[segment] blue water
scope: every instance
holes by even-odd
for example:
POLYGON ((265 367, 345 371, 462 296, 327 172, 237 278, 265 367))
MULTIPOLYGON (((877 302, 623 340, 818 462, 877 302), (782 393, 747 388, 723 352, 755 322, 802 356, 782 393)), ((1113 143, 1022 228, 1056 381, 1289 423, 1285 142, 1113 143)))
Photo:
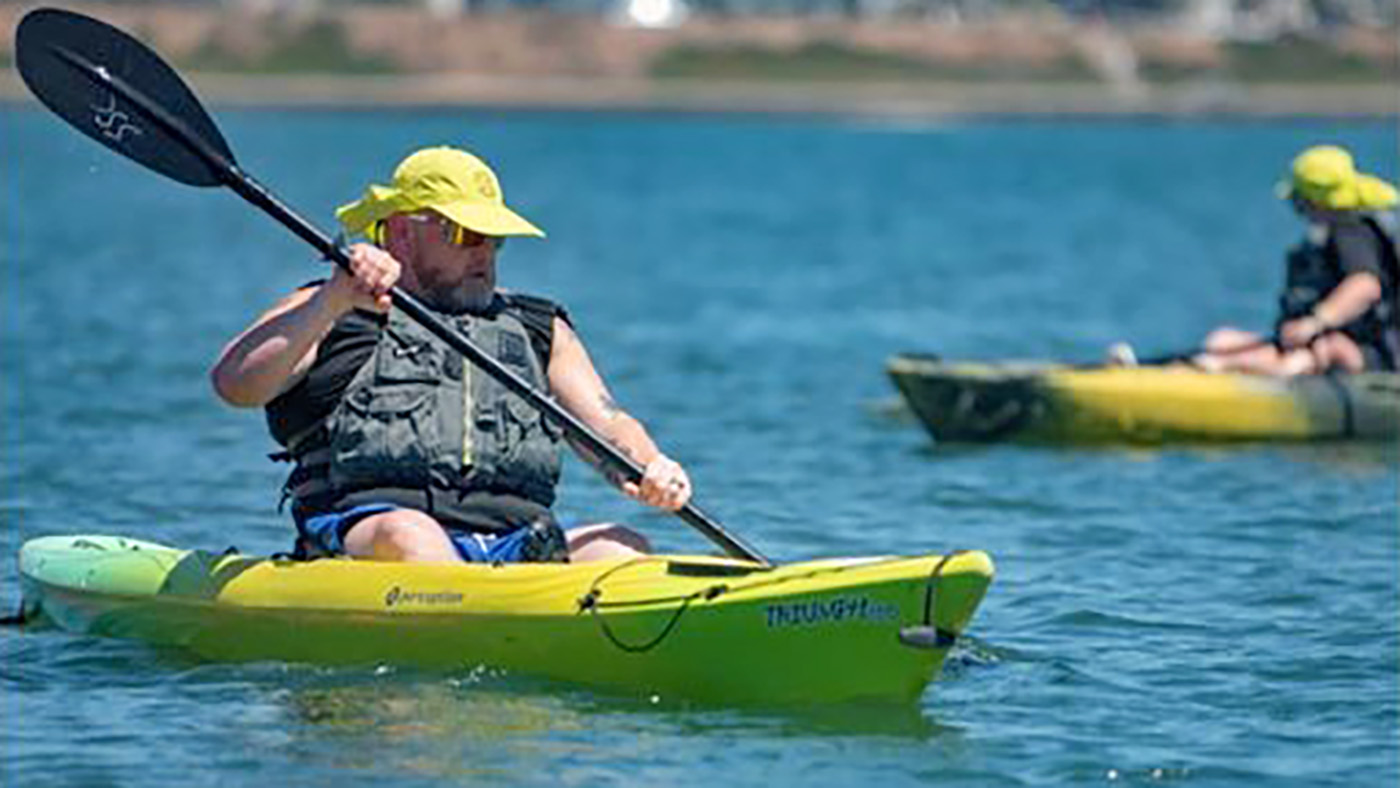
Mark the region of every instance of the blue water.
MULTIPOLYGON (((695 476, 701 505, 775 559, 984 548, 997 559, 1000 575, 943 677, 913 706, 803 709, 721 708, 542 684, 521 676, 206 663, 128 642, 0 628, 0 784, 20 786, 359 785, 1095 785, 1393 786, 1400 776, 1400 454, 1393 445, 1079 450, 938 447, 914 425, 888 417, 883 361, 899 350, 935 351, 951 357, 1097 359, 1107 342, 1129 338, 1146 354, 1190 348, 1215 324, 1268 328, 1283 250, 1299 229, 1271 188, 1297 149, 1325 139, 1353 146, 1363 165, 1394 180, 1399 167, 1394 124, 1148 122, 944 122, 464 113, 308 114, 221 112, 218 119, 245 168, 318 223, 416 145, 469 143, 499 167, 511 202, 550 232, 549 240, 511 242, 501 263, 504 284, 564 300, 616 395, 695 476)), ((98 531, 204 548, 267 552, 289 547, 289 524, 274 510, 280 477, 258 414, 225 409, 210 395, 204 373, 224 342, 280 294, 325 270, 303 245, 229 192, 180 187, 113 156, 42 111, 0 108, 0 271, 0 554, 37 535, 98 531)), ((709 549, 677 520, 641 511, 573 462, 561 494, 566 519, 624 519, 668 551, 709 549)), ((0 607, 12 609, 20 594, 13 566, 0 572, 0 607)))

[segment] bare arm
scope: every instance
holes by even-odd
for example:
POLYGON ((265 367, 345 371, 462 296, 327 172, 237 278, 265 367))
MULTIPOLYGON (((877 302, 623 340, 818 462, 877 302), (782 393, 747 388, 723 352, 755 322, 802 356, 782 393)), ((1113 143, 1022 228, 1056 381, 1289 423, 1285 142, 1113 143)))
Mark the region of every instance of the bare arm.
MULTIPOLYGON (((640 483, 624 483, 622 488, 627 494, 649 504, 671 510, 679 509, 688 501, 692 492, 690 482, 683 468, 661 452, 642 424, 618 406, 598 373, 578 336, 566 322, 556 317, 553 324, 553 342, 548 372, 551 389, 563 407, 644 468, 645 472, 640 483)), ((595 461, 581 451, 584 460, 595 461)))
POLYGON ((1380 279, 1370 272, 1358 271, 1347 276, 1333 290, 1314 307, 1311 313, 1287 322, 1280 329, 1280 338, 1286 346, 1297 347, 1307 345, 1316 335, 1344 326, 1361 316, 1383 296, 1380 279))
POLYGON ((310 367, 319 343, 339 318, 357 307, 386 311, 389 306, 388 290, 398 278, 399 266, 387 253, 374 247, 357 245, 350 250, 353 275, 338 268, 326 284, 292 293, 262 315, 225 347, 210 372, 211 382, 218 395, 228 404, 240 407, 255 407, 264 405, 297 383, 310 367))
POLYGON ((1336 327, 1345 325, 1360 317, 1382 297, 1382 286, 1378 277, 1369 272, 1357 272, 1349 275, 1330 293, 1314 307, 1312 314, 1329 326, 1336 327))
POLYGON ((211 381, 217 394, 228 404, 239 407, 257 407, 265 404, 298 382, 309 367, 319 343, 341 314, 330 302, 324 285, 292 293, 266 312, 226 346, 211 371, 211 381))

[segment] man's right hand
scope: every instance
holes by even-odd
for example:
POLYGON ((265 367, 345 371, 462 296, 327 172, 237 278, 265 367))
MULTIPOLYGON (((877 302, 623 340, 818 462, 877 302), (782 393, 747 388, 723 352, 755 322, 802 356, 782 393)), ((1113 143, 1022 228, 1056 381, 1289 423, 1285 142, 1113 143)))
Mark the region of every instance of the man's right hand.
POLYGON ((337 266, 327 286, 326 294, 341 312, 348 312, 356 308, 387 313, 391 305, 390 290, 401 276, 401 264, 386 251, 375 246, 361 243, 349 247, 350 271, 337 266))

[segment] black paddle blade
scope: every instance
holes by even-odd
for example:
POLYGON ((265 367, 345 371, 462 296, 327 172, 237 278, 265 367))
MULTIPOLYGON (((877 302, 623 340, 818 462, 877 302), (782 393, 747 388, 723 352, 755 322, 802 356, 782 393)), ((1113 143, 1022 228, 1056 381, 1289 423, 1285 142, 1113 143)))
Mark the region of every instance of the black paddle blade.
POLYGON ((15 44, 16 63, 26 85, 44 105, 84 134, 115 151, 180 182, 197 186, 223 185, 225 178, 221 173, 234 165, 234 158, 216 125, 175 71, 145 45, 115 27, 86 16, 58 9, 39 9, 26 14, 17 29, 15 44))

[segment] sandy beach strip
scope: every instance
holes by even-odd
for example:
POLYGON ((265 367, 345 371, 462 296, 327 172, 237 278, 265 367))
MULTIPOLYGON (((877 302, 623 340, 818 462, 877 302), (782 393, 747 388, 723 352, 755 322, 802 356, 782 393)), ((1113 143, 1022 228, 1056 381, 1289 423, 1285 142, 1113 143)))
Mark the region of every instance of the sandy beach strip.
MULTIPOLYGON (((903 82, 899 83, 735 82, 555 77, 508 78, 446 73, 406 76, 307 74, 275 76, 195 72, 182 75, 200 98, 212 106, 287 109, 338 109, 489 108, 493 109, 699 113, 850 115, 900 117, 1017 116, 1076 117, 1325 117, 1384 120, 1400 118, 1400 88, 1382 84, 1271 84, 1246 86, 1221 82, 1151 86, 1130 90, 1083 82, 903 82)), ((34 101, 14 68, 0 72, 0 101, 12 104, 34 101)))

